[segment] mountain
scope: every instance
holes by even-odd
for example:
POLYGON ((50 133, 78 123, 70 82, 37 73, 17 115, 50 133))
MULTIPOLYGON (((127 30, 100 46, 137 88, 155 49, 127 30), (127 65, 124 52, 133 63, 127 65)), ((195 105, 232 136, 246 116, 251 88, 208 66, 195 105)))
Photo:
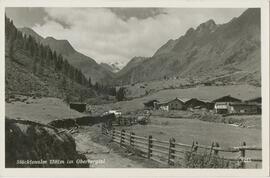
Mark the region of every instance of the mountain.
POLYGON ((45 39, 41 40, 41 44, 42 42, 45 46, 46 45, 50 46, 53 49, 57 51, 59 53, 67 55, 71 55, 77 52, 75 50, 67 40, 58 40, 52 37, 46 37, 45 39))
POLYGON ((132 70, 136 67, 140 65, 140 64, 148 58, 144 57, 133 57, 118 73, 118 75, 124 75, 132 70))
POLYGON ((120 80, 121 84, 122 82, 126 83, 128 81, 130 83, 132 83, 136 81, 135 79, 134 81, 134 75, 137 75, 137 67, 141 67, 140 66, 144 61, 148 59, 149 58, 143 57, 134 57, 125 65, 127 66, 125 66, 116 74, 120 80))
POLYGON ((25 34, 29 36, 30 35, 35 38, 35 39, 37 42, 41 42, 43 39, 43 37, 41 36, 33 30, 31 28, 23 27, 22 28, 18 28, 18 30, 22 32, 24 34, 25 34))
MULTIPOLYGON (((98 92, 98 88, 93 87, 90 80, 84 76, 82 72, 73 66, 66 60, 64 60, 62 55, 53 51, 50 47, 42 45, 39 41, 34 39, 40 37, 34 33, 28 36, 23 36, 23 33, 16 28, 13 24, 13 21, 6 17, 5 18, 5 92, 7 100, 14 97, 14 94, 18 94, 38 96, 47 96, 58 97, 64 99, 68 102, 72 100, 83 100, 92 97, 96 97, 98 92)), ((42 40, 44 39, 40 38, 38 39, 42 40)))
POLYGON ((120 63, 116 62, 117 63, 108 63, 110 64, 106 63, 100 63, 101 66, 105 68, 105 69, 114 73, 116 73, 120 71, 121 67, 122 67, 120 63))
POLYGON ((70 41, 64 40, 58 40, 52 37, 48 37, 44 38, 39 35, 33 30, 30 28, 25 27, 23 28, 19 28, 20 31, 27 35, 31 35, 32 36, 38 41, 44 45, 47 45, 58 53, 62 54, 65 59, 72 65, 77 68, 80 69, 87 78, 91 77, 92 83, 98 82, 101 83, 105 83, 107 84, 111 82, 114 75, 113 72, 112 72, 101 66, 93 59, 75 50, 69 42, 70 41))
POLYGON ((177 39, 173 40, 172 39, 158 49, 152 57, 142 60, 135 61, 131 60, 118 74, 118 79, 126 83, 129 83, 141 81, 148 81, 168 77, 191 78, 199 81, 214 80, 221 80, 226 81, 230 80, 236 82, 242 82, 260 85, 261 81, 260 64, 261 66, 260 57, 260 9, 253 8, 245 10, 238 18, 233 18, 230 22, 218 25, 213 20, 209 20, 206 22, 201 24, 195 29, 191 28, 182 36, 177 39))

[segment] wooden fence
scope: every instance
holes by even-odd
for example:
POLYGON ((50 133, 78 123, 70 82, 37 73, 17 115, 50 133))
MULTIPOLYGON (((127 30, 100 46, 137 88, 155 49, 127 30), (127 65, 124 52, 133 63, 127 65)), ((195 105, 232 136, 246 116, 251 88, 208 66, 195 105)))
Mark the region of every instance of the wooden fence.
POLYGON ((247 168, 246 163, 256 163, 250 168, 257 168, 259 163, 260 165, 263 159, 259 158, 251 158, 247 157, 246 152, 251 151, 261 152, 263 148, 254 146, 247 146, 245 142, 242 143, 242 146, 226 148, 219 147, 219 143, 213 142, 211 146, 201 145, 197 142, 193 142, 192 145, 181 143, 176 142, 174 138, 169 139, 169 141, 165 141, 159 140, 154 138, 150 135, 146 137, 139 136, 132 132, 128 132, 124 130, 117 130, 114 128, 111 130, 109 130, 102 125, 102 134, 111 137, 112 141, 118 143, 122 147, 133 149, 141 156, 155 161, 164 164, 172 166, 176 166, 186 161, 187 157, 187 152, 190 155, 201 156, 207 153, 207 157, 219 159, 223 161, 232 162, 238 164, 237 168, 247 168), (225 157, 226 153, 228 154, 237 153, 238 157, 225 157))

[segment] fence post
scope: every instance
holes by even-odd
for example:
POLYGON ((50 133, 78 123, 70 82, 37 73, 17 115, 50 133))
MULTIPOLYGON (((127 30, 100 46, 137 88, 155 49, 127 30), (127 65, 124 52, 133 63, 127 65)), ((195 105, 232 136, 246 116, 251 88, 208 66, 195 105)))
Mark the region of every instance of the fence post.
POLYGON ((101 127, 101 132, 104 136, 104 124, 102 122, 101 127))
POLYGON ((214 142, 212 142, 209 155, 211 156, 212 154, 213 149, 214 145, 214 142))
MULTIPOLYGON (((215 149, 214 150, 214 155, 217 156, 218 156, 218 154, 219 150, 215 149)), ((219 147, 219 143, 217 141, 215 144, 216 149, 217 148, 219 147)))
POLYGON ((123 129, 121 130, 120 143, 120 148, 124 143, 124 141, 125 137, 124 139, 125 134, 125 130, 123 129))
POLYGON ((153 136, 149 135, 148 140, 148 159, 150 159, 152 151, 152 146, 153 148, 152 141, 152 137, 153 136))
POLYGON ((197 152, 198 148, 198 142, 197 140, 193 148, 194 153, 195 152, 197 152))
POLYGON ((194 140, 192 143, 191 150, 191 154, 193 152, 194 144, 194 140))
POLYGON ((173 138, 172 137, 169 141, 169 147, 168 162, 169 165, 174 165, 174 162, 175 156, 171 154, 174 154, 175 152, 174 147, 175 149, 175 139, 173 138))
POLYGON ((113 128, 112 135, 112 141, 114 141, 115 137, 115 128, 113 128))
POLYGON ((212 142, 210 150, 208 162, 209 160, 210 162, 211 158, 214 145, 214 142, 212 142))
MULTIPOLYGON (((241 168, 245 168, 245 152, 246 150, 242 148, 240 151, 241 153, 241 168)), ((244 148, 246 146, 246 142, 243 142, 242 145, 244 148)))
POLYGON ((134 146, 134 137, 132 137, 136 134, 132 132, 130 134, 130 146, 134 146))

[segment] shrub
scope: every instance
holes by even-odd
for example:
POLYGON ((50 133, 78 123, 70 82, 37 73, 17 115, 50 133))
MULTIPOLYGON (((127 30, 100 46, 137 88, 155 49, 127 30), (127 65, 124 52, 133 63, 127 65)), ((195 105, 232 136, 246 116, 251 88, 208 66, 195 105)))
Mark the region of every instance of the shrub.
POLYGON ((225 160, 225 159, 218 156, 213 156, 209 154, 203 153, 205 154, 200 154, 188 152, 186 152, 184 162, 184 167, 189 168, 238 168, 235 162, 232 162, 228 160, 225 160))

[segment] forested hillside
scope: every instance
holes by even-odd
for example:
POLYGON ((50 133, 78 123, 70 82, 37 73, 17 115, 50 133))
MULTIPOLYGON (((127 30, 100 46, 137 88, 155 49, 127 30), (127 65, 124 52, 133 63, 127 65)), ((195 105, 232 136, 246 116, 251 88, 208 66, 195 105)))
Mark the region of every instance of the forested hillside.
POLYGON ((50 47, 37 42, 35 38, 30 35, 25 35, 21 32, 13 25, 13 21, 6 17, 5 18, 5 56, 6 76, 5 81, 6 93, 6 97, 10 97, 12 94, 17 93, 42 96, 51 96, 63 98, 70 100, 70 99, 77 100, 83 100, 87 98, 95 97, 100 94, 115 94, 115 89, 100 85, 101 84, 96 83, 92 86, 91 77, 87 78, 84 75, 81 70, 74 67, 60 54, 50 48, 50 47))
POLYGON ((56 39, 53 37, 48 37, 44 38, 42 37, 32 29, 30 28, 26 27, 22 28, 17 29, 23 33, 23 34, 27 36, 31 36, 37 41, 42 44, 46 46, 46 45, 50 47, 51 49, 56 51, 56 52, 61 54, 73 67, 75 67, 81 71, 87 78, 91 77, 93 83, 97 82, 101 84, 101 83, 105 85, 111 84, 114 82, 112 82, 114 78, 114 73, 101 65, 98 64, 94 59, 79 52, 70 44, 68 40, 64 39, 62 40, 56 39))

